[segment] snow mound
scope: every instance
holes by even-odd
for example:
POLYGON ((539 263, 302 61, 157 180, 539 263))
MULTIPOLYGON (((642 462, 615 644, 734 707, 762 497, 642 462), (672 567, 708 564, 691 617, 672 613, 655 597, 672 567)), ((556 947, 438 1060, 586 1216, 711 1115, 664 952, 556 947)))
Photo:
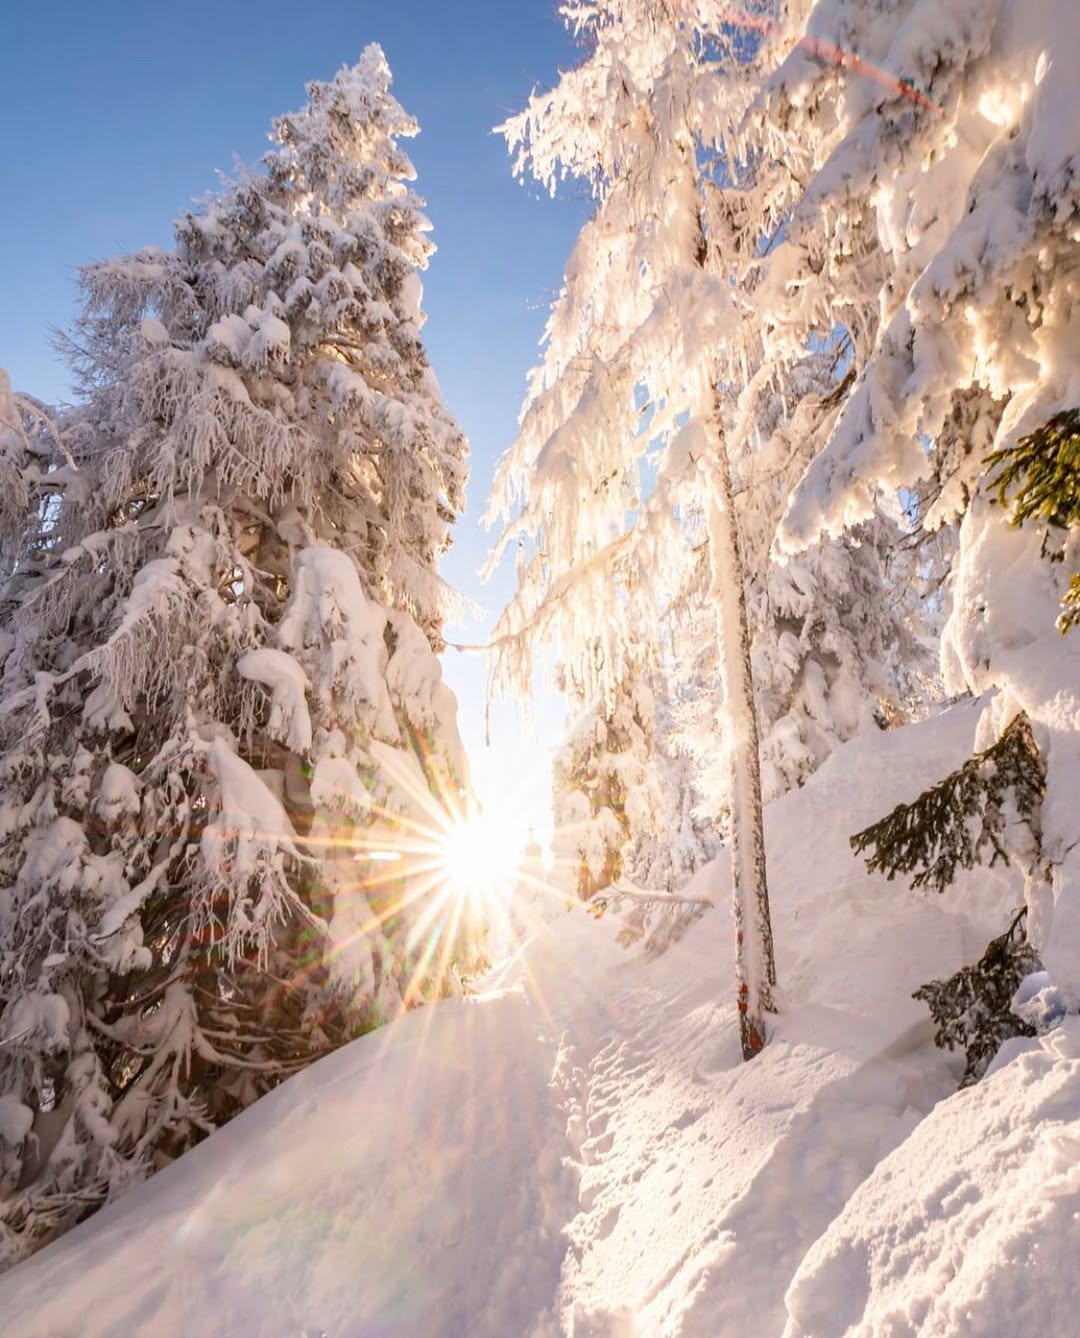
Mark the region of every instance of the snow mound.
POLYGON ((855 1192, 841 1214, 808 1253, 794 1277, 786 1299, 790 1319, 783 1338, 848 1338, 853 1335, 932 1338, 1027 1338, 1031 1334, 1060 1335, 1075 1332, 1080 1306, 1080 1271, 1076 1266, 1080 1232, 1080 1024, 1075 1018, 1037 1043, 1009 1043, 1013 1057, 975 1086, 939 1105, 896 1152, 886 1158, 855 1192))

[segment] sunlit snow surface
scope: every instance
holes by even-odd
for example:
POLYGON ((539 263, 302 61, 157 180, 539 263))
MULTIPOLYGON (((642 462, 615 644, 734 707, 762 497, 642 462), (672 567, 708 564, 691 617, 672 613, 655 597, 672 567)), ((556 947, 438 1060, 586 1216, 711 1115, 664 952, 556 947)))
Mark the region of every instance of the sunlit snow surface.
MULTIPOLYGON (((929 1046, 929 1026, 910 989, 980 954, 1010 893, 998 871, 976 871, 943 897, 920 897, 864 873, 846 837, 968 756, 979 711, 965 706, 925 725, 860 739, 838 751, 804 790, 770 807, 768 835, 785 1011, 764 1055, 740 1065, 730 986, 729 920, 711 910, 679 945, 650 965, 614 945, 615 924, 567 912, 489 979, 483 996, 425 1009, 345 1049, 292 1080, 158 1177, 0 1280, 0 1329, 7 1338, 198 1338, 203 1335, 357 1338, 793 1338, 1071 1335, 1080 1306, 1080 1039, 1069 1029, 1020 1046, 977 1087, 949 1099, 959 1068, 929 1046)), ((702 872, 692 890, 723 892, 723 863, 702 872)))

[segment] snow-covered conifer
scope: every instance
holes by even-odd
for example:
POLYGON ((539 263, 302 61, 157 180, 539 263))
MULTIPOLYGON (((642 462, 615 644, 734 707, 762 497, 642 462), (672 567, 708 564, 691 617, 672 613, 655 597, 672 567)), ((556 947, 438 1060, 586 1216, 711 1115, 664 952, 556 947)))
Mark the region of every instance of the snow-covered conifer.
POLYGON ((74 463, 61 440, 52 414, 47 407, 29 395, 14 392, 7 373, 0 367, 0 565, 6 572, 17 561, 46 540, 45 535, 53 532, 57 513, 55 498, 66 489, 77 495, 81 484, 74 463))
POLYGON ((793 551, 867 519, 877 490, 928 488, 933 504, 919 517, 924 528, 959 520, 959 548, 949 584, 950 611, 943 642, 943 668, 948 691, 995 692, 981 739, 988 746, 1020 709, 1026 711, 1046 751, 1049 779, 1042 840, 1053 883, 1030 888, 1029 931, 1053 976, 1075 989, 1079 985, 1080 905, 1072 801, 1080 769, 1080 709, 1076 649, 1053 631, 1075 563, 1075 535, 1068 539, 1065 563, 1046 562, 1039 525, 1009 526, 1010 508, 998 506, 988 455, 998 459, 1080 402, 1077 356, 1080 280, 1080 97, 1068 52, 1080 43, 1080 10, 1069 0, 1051 0, 1034 7, 1019 0, 970 0, 867 6, 848 0, 820 0, 810 16, 806 35, 770 81, 769 97, 827 114, 828 129, 800 182, 793 226, 774 254, 779 279, 804 271, 857 274, 862 288, 876 287, 880 319, 857 364, 858 378, 825 448, 810 465, 788 508, 780 538, 793 551), (834 51, 855 50, 859 61, 820 59, 829 41, 834 51))
POLYGON ((0 720, 0 1092, 26 1112, 26 1127, 0 1198, 0 1258, 18 1257, 248 1104, 284 1075, 443 983, 473 949, 458 907, 443 902, 426 849, 467 783, 454 707, 436 658, 448 594, 435 569, 466 480, 466 443, 443 403, 422 346, 419 276, 432 249, 401 140, 418 129, 392 96, 384 54, 374 45, 328 83, 312 83, 306 107, 275 122, 263 168, 242 176, 176 224, 174 250, 152 248, 87 267, 82 276, 85 306, 68 349, 83 392, 43 473, 69 483, 49 518, 50 544, 24 550, 0 596, 3 671, 0 720), (392 864, 368 859, 382 849, 400 855, 392 864))

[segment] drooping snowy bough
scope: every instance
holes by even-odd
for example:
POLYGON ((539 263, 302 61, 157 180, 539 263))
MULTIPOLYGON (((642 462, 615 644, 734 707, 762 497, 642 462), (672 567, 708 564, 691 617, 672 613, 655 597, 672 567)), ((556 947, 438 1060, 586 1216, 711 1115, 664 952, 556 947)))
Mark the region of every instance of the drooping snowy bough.
POLYGON ((467 780, 454 711, 436 656, 449 595, 436 570, 465 486, 467 444, 445 407, 422 346, 419 274, 432 250, 401 140, 418 129, 393 97, 383 53, 374 45, 328 83, 312 83, 304 110, 277 120, 264 164, 176 223, 174 250, 151 249, 90 266, 81 275, 86 305, 68 346, 83 402, 57 429, 0 386, 0 467, 22 490, 3 489, 3 546, 16 563, 0 594, 0 1086, 8 1115, 0 1128, 0 1261, 9 1263, 186 1147, 289 1073, 445 983, 477 951, 469 925, 439 896, 424 849, 429 834, 459 802, 467 780))

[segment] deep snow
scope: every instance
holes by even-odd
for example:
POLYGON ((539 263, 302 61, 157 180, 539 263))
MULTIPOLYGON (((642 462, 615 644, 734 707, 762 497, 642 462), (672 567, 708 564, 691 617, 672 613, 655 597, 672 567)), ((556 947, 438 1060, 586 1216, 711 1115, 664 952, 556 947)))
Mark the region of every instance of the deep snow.
POLYGON ((933 1049, 925 1010, 909 997, 914 986, 976 958, 1022 896, 1018 880, 999 870, 975 870, 942 897, 925 897, 866 874, 846 838, 956 765, 971 752, 980 709, 967 704, 922 725, 858 739, 840 749, 805 787, 768 808, 767 835, 783 1005, 768 1049, 748 1066, 739 1062, 723 859, 701 872, 687 891, 720 898, 677 946, 650 964, 615 945, 616 922, 564 913, 486 980, 481 996, 430 1007, 355 1043, 285 1084, 183 1159, 0 1280, 0 1327, 7 1338, 198 1338, 211 1335, 353 1338, 821 1338, 917 1335, 1066 1338, 1080 1311, 1080 1032, 1068 1025, 1035 1042, 1011 1043, 982 1084, 952 1096, 962 1063, 933 1049))

